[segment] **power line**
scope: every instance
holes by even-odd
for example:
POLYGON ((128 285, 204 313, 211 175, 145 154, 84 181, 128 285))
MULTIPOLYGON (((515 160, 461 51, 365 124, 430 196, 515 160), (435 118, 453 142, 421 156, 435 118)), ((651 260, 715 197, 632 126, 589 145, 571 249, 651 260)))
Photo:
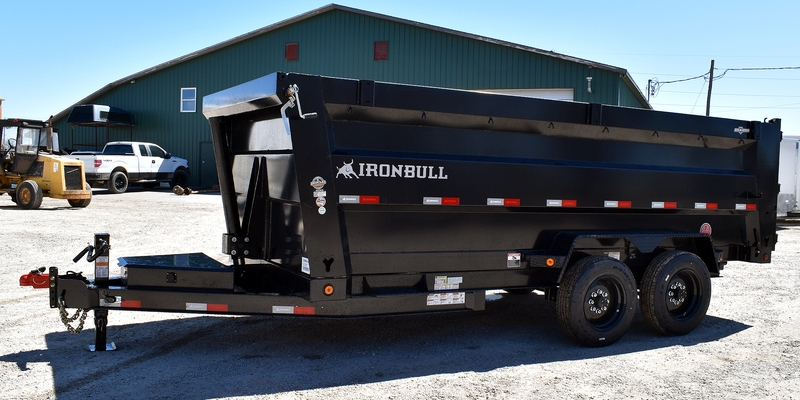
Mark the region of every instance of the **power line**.
POLYGON ((765 67, 743 68, 729 68, 724 70, 720 75, 716 76, 712 75, 713 70, 697 76, 669 81, 661 82, 655 77, 648 80, 648 102, 651 96, 656 97, 663 85, 668 84, 690 81, 702 78, 708 83, 710 77, 711 82, 721 79, 730 71, 756 71, 779 70, 800 70, 800 66, 789 66, 787 67, 765 67))

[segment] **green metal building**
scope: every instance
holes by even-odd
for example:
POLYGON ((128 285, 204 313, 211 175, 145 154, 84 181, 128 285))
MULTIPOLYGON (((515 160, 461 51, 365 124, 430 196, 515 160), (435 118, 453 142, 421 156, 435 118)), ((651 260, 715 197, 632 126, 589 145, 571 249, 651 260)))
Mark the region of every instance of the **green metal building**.
POLYGON ((99 123, 87 126, 68 123, 71 107, 54 116, 54 125, 59 129, 61 146, 70 150, 100 150, 107 140, 130 140, 155 142, 173 154, 189 160, 192 187, 209 186, 217 183, 209 126, 202 114, 202 96, 278 71, 295 72, 452 88, 501 92, 527 96, 552 98, 650 109, 647 100, 624 69, 521 45, 332 4, 161 64, 109 84, 76 103, 106 105, 127 111, 133 117, 133 126, 99 123))

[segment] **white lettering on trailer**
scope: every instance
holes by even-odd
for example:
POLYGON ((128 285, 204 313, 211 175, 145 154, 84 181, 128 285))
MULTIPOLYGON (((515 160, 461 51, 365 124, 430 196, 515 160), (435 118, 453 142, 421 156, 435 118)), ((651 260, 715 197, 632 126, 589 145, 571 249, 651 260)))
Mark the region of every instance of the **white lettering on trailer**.
MULTIPOLYGON (((358 173, 352 172, 357 177, 405 178, 428 179, 448 179, 448 175, 445 174, 444 167, 440 166, 426 166, 414 165, 392 164, 359 163, 358 173)), ((341 168, 337 167, 340 172, 351 164, 346 164, 341 168)))

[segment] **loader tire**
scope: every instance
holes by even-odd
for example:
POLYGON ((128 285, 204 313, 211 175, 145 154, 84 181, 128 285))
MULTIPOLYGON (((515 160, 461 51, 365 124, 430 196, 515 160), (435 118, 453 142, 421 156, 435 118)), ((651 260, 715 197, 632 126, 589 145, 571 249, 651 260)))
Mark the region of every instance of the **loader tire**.
POLYGON ((43 197, 43 192, 40 186, 35 181, 27 180, 19 184, 16 191, 16 201, 18 206, 23 209, 38 209, 42 203, 43 197))
POLYGON ((711 293, 710 275, 707 266, 699 257, 692 253, 684 251, 667 251, 657 256, 649 265, 645 271, 641 283, 641 311, 646 322, 655 331, 665 335, 683 335, 689 333, 697 327, 705 316, 710 303, 711 293))
POLYGON ((111 175, 107 183, 107 187, 110 192, 115 194, 119 194, 123 193, 127 190, 129 182, 127 176, 124 172, 120 171, 114 171, 111 175))
MULTIPOLYGON (((88 199, 68 200, 68 203, 73 207, 80 208, 84 208, 88 206, 91 202, 91 195, 88 199)), ((91 193, 91 186, 88 182, 85 185, 86 190, 87 190, 91 193)))
POLYGON ((558 321, 562 328, 573 340, 582 345, 593 347, 607 346, 621 338, 630 327, 636 310, 637 300, 636 282, 629 268, 618 260, 602 256, 592 256, 580 260, 565 272, 557 294, 556 303, 558 321))

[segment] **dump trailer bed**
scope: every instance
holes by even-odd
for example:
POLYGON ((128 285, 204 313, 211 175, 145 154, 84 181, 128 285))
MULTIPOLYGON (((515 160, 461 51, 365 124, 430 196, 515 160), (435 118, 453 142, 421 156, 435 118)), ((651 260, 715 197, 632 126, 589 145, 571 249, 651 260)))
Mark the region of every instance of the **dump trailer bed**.
POLYGON ((583 103, 555 101, 445 89, 286 73, 275 73, 205 97, 202 110, 210 122, 227 230, 223 237, 223 251, 231 256, 231 265, 222 265, 200 254, 124 259, 127 276, 98 282, 68 278, 51 269, 51 306, 106 310, 117 308, 163 311, 348 316, 484 308, 485 290, 506 288, 510 293, 540 289, 557 302, 558 320, 572 339, 587 345, 606 345, 618 339, 628 328, 640 296, 644 319, 659 333, 684 335, 700 323, 709 304, 711 276, 718 276, 727 260, 768 263, 776 242, 776 206, 780 121, 752 122, 583 103))

